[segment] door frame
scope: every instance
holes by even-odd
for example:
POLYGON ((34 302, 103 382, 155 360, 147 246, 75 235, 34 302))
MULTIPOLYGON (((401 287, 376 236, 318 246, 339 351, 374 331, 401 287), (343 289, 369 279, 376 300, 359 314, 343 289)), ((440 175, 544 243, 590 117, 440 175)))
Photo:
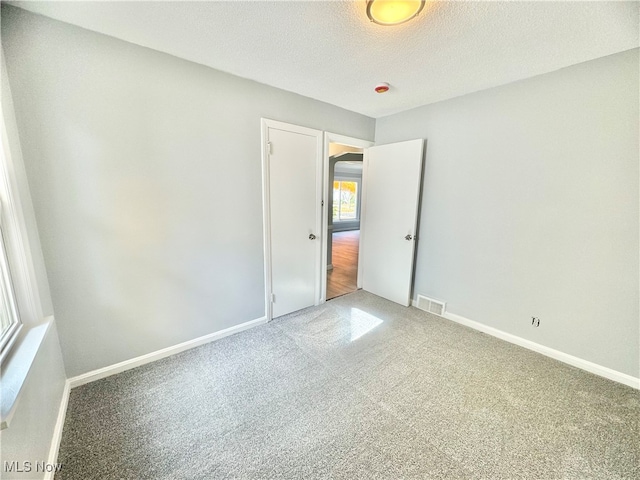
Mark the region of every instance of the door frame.
MULTIPOLYGON (((263 224, 264 281, 265 285, 265 313, 266 321, 270 322, 273 316, 272 299, 272 275, 270 195, 269 168, 270 144, 268 140, 268 129, 272 128, 316 137, 317 141, 316 156, 316 195, 317 203, 315 232, 321 232, 323 210, 322 206, 323 178, 323 131, 262 117, 261 122, 261 152, 262 176, 263 224)), ((319 269, 321 263, 322 251, 326 250, 323 246, 323 237, 320 235, 315 255, 316 259, 315 290, 315 305, 322 303, 321 298, 322 287, 319 269)))
MULTIPOLYGON (((329 147, 330 143, 336 143, 344 145, 363 149, 363 162, 360 225, 361 231, 365 216, 364 201, 366 193, 367 149, 375 145, 373 141, 366 140, 325 131, 324 134, 324 149, 322 183, 323 187, 322 198, 322 230, 321 281, 320 279, 321 290, 320 303, 326 302, 327 270, 328 220, 328 200, 331 190, 329 183, 329 147)), ((361 260, 361 255, 359 255, 358 262, 357 287, 361 288, 362 265, 361 260)), ((363 246, 363 239, 361 234, 360 238, 359 251, 361 251, 363 246)))

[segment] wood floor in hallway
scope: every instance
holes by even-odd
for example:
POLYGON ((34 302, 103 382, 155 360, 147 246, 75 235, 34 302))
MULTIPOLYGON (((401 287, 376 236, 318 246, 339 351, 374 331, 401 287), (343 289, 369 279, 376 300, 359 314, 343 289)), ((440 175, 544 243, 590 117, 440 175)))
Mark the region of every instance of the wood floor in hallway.
POLYGON ((327 299, 329 299, 349 293, 357 290, 357 276, 360 230, 339 232, 333 233, 332 244, 332 259, 333 269, 327 272, 327 299))

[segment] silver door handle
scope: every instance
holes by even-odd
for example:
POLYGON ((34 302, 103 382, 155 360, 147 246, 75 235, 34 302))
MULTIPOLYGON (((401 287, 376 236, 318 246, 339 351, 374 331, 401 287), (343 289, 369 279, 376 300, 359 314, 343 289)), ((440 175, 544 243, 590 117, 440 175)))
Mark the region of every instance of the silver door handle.
POLYGON ((404 237, 406 239, 404 240, 411 241, 413 239, 412 235, 408 234, 404 237))
POLYGON ((310 239, 308 240, 314 240, 316 239, 316 235, 315 235, 311 233, 308 238, 310 239))

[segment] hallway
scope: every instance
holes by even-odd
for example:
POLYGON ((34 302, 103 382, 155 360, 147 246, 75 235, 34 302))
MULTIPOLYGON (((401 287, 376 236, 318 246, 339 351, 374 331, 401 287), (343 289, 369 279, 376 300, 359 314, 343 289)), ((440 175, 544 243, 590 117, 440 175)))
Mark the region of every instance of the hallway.
POLYGON ((357 275, 360 231, 356 230, 333 233, 332 256, 332 261, 333 269, 327 271, 327 300, 333 298, 355 291, 357 288, 357 275))

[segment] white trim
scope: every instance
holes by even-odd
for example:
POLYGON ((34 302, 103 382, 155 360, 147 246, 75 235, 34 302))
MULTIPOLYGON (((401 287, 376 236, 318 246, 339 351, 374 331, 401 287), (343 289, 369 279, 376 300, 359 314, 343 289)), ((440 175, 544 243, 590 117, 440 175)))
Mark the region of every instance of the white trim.
MULTIPOLYGON (((347 146, 365 149, 374 146, 374 142, 367 140, 343 135, 331 132, 325 132, 325 138, 328 148, 328 143, 335 143, 347 146)), ((327 154, 329 153, 327 147, 327 154)))
POLYGON ((263 217, 263 244, 264 266, 265 298, 265 316, 267 321, 271 321, 272 317, 272 290, 271 267, 271 233, 270 202, 269 162, 270 146, 268 142, 268 132, 269 120, 261 118, 261 147, 262 179, 263 217))
MULTIPOLYGON (((366 181, 366 149, 374 145, 374 142, 330 132, 324 132, 323 178, 322 180, 323 190, 324 205, 322 209, 322 242, 323 248, 321 258, 321 262, 324 267, 327 263, 328 227, 328 199, 330 194, 329 177, 329 157, 330 143, 336 143, 344 145, 363 149, 363 167, 361 183, 360 204, 360 230, 362 233, 363 213, 363 204, 366 181)), ((322 268, 320 303, 324 303, 326 299, 327 268, 322 268)), ((361 261, 362 255, 359 255, 357 281, 357 288, 361 288, 361 261)), ((360 249, 362 249, 363 242, 361 234, 360 239, 360 249)))
MULTIPOLYGON (((103 368, 92 371, 66 380, 52 437, 47 463, 54 466, 57 462, 71 389, 75 387, 113 375, 193 348, 197 347, 262 324, 266 323, 266 316, 232 327, 160 350, 103 368)), ((45 480, 53 480, 56 471, 45 473, 45 480)))
POLYGON ((95 370, 73 377, 68 380, 71 388, 95 381, 157 360, 206 344, 222 338, 248 329, 263 324, 267 322, 266 316, 206 335, 169 347, 128 360, 109 366, 95 370))
MULTIPOLYGON (((56 465, 64 425, 70 393, 71 385, 69 380, 66 380, 61 401, 60 404, 56 423, 54 429, 47 463, 50 465, 56 465)), ((44 478, 46 480, 53 480, 55 475, 55 468, 54 471, 46 472, 44 478)))
MULTIPOLYGON (((322 212, 321 243, 323 246, 321 254, 321 265, 327 267, 321 268, 322 272, 320 282, 320 304, 326 302, 327 276, 327 270, 329 270, 329 266, 327 266, 328 258, 328 251, 327 253, 329 239, 328 238, 328 201, 331 194, 329 183, 329 154, 330 134, 324 131, 323 140, 324 151, 322 157, 322 195, 323 199, 322 212)), ((330 268, 333 269, 333 264, 330 268)))
POLYGON ((324 179, 323 175, 324 171, 324 158, 323 154, 324 146, 324 132, 318 130, 316 140, 316 199, 317 203, 316 212, 316 221, 315 232, 319 239, 315 254, 316 269, 315 270, 315 306, 319 305, 324 302, 322 297, 322 293, 326 285, 323 286, 323 279, 326 274, 326 269, 322 267, 327 261, 323 262, 323 252, 326 252, 326 239, 323 238, 322 232, 325 220, 323 217, 325 206, 327 202, 324 193, 324 179))
MULTIPOLYGON (((621 383, 636 389, 640 389, 640 379, 632 376, 571 355, 500 330, 446 311, 442 317, 452 321, 511 343, 525 348, 562 362, 616 382, 621 383)), ((412 306, 416 305, 418 300, 412 300, 412 306)))
POLYGON ((0 293, 4 298, 3 307, 11 322, 6 331, 0 333, 0 364, 8 353, 11 347, 16 340, 23 325, 18 311, 16 297, 9 262, 9 254, 7 251, 2 230, 2 202, 0 199, 0 276, 2 276, 0 283, 4 283, 4 288, 0 288, 0 293))
POLYGON ((363 151, 363 168, 362 177, 363 181, 362 185, 360 217, 360 230, 359 243, 358 262, 356 284, 357 288, 359 289, 363 288, 364 264, 363 260, 364 256, 364 252, 366 245, 366 235, 363 227, 366 223, 367 184, 365 181, 365 176, 368 175, 369 167, 369 150, 368 148, 363 151))
MULTIPOLYGON (((21 159, 21 152, 11 152, 10 144, 4 118, 6 112, 2 111, 0 116, 2 144, 1 156, 2 182, 0 189, 0 194, 4 203, 6 219, 3 223, 6 230, 5 243, 6 251, 12 274, 12 280, 21 322, 27 326, 38 324, 44 317, 41 306, 41 302, 31 250, 17 181, 16 169, 20 167, 13 159, 14 153, 21 159)), ((31 195, 26 190, 25 195, 31 195)))
POLYGON ((0 373, 0 430, 9 426, 22 396, 25 383, 33 364, 54 320, 52 316, 48 316, 42 324, 21 330, 21 335, 12 349, 4 359, 0 373))

